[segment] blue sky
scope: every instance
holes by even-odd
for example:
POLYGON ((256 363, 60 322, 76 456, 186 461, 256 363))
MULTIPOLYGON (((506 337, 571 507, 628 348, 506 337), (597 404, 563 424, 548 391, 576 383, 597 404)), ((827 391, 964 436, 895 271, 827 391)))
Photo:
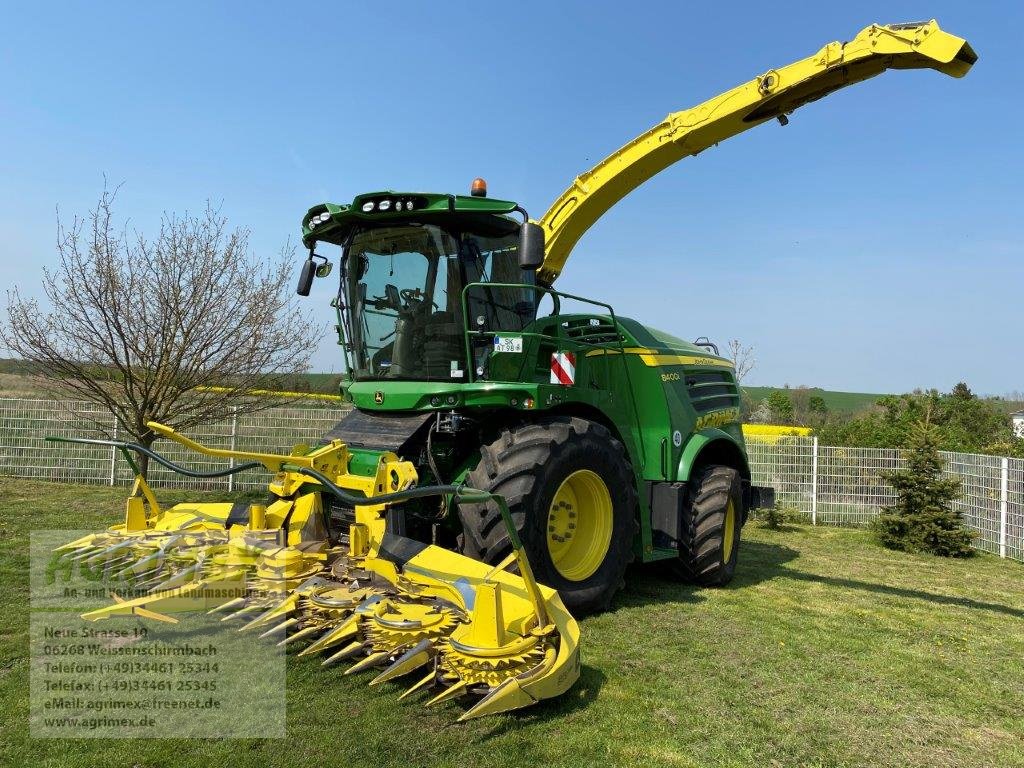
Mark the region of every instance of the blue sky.
MULTIPOLYGON (((738 338, 755 347, 758 364, 747 383, 885 392, 932 386, 947 390, 961 378, 985 394, 1024 390, 1024 359, 1019 324, 1024 293, 1021 119, 1019 37, 1024 15, 1020 3, 904 2, 820 3, 415 3, 280 4, 244 3, 0 5, 0 283, 38 294, 42 265, 54 263, 55 209, 68 216, 86 211, 102 189, 104 174, 121 188, 118 211, 142 231, 153 231, 162 211, 199 210, 208 198, 220 202, 232 224, 251 228, 253 249, 271 255, 297 234, 300 217, 311 204, 383 188, 464 192, 477 174, 487 178, 492 196, 518 200, 537 217, 575 176, 668 113, 694 104, 765 71, 808 55, 830 40, 848 39, 868 23, 937 18, 945 29, 968 39, 982 59, 967 78, 957 81, 930 71, 892 72, 799 110, 786 128, 768 123, 664 172, 618 205, 581 240, 558 284, 563 290, 610 300, 619 312, 684 337, 738 338)), ((322 371, 341 368, 336 347, 327 339, 314 363, 322 371)), ((315 296, 318 316, 331 320, 323 291, 315 296)))

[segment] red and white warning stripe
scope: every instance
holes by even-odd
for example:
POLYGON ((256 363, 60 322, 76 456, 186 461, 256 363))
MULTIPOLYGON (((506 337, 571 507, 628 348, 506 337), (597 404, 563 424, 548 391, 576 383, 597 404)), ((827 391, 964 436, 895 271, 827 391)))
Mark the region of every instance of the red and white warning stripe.
POLYGON ((570 386, 574 384, 575 374, 575 355, 570 352, 557 352, 552 353, 550 383, 566 386, 570 386))

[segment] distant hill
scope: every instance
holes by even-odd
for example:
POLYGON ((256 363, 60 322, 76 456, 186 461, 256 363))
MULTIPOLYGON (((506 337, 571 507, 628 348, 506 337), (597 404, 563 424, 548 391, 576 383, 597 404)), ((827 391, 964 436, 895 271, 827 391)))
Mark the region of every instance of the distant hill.
MULTIPOLYGON (((33 366, 22 360, 0 358, 0 397, 38 396, 38 380, 31 377, 33 366)), ((832 391, 809 387, 810 394, 821 396, 832 415, 851 415, 869 408, 884 394, 832 391)), ((296 390, 321 394, 338 394, 342 373, 310 373, 297 377, 292 388, 296 390)), ((754 404, 763 400, 774 390, 787 391, 781 387, 763 387, 750 386, 741 388, 754 404)), ((1008 412, 1024 408, 1024 403, 1006 397, 1002 402, 1008 412)))
POLYGON ((19 375, 28 375, 32 373, 34 368, 33 364, 24 360, 7 358, 0 358, 0 374, 19 375))
MULTIPOLYGON (((43 394, 39 378, 33 375, 35 366, 23 360, 6 358, 0 358, 0 397, 37 397, 43 394)), ((290 391, 296 391, 337 395, 342 377, 341 373, 309 373, 295 377, 293 383, 284 388, 290 391)))
POLYGON ((297 385, 299 390, 322 394, 331 394, 336 395, 340 393, 340 385, 343 375, 339 373, 307 373, 298 377, 297 385))
MULTIPOLYGON (((853 414, 861 411, 873 405, 884 394, 831 391, 813 387, 807 389, 811 394, 822 397, 829 411, 834 414, 853 414)), ((773 391, 793 391, 794 387, 787 390, 781 387, 763 387, 743 386, 743 390, 754 403, 762 401, 773 391)))

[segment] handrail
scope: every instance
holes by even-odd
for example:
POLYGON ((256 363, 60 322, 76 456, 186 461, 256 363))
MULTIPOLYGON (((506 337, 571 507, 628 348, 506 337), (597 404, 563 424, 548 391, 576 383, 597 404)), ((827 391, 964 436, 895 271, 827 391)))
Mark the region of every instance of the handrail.
MULTIPOLYGON (((635 428, 639 429, 639 411, 636 401, 636 393, 632 383, 621 332, 618 332, 619 324, 613 307, 608 303, 585 297, 556 290, 547 286, 525 283, 472 282, 463 287, 461 297, 468 382, 472 383, 476 377, 471 342, 471 333, 481 333, 481 330, 471 331, 469 326, 468 293, 469 289, 478 286, 521 289, 526 288, 551 296, 557 310, 555 316, 560 313, 561 302, 563 298, 590 304, 606 309, 616 330, 615 339, 626 380, 635 428)), ((557 343, 561 343, 564 339, 561 322, 556 325, 559 331, 557 336, 533 332, 520 331, 510 332, 525 337, 533 336, 552 339, 557 343)), ((645 450, 642 440, 636 440, 642 464, 646 461, 645 450)), ((484 334, 492 332, 484 330, 484 334)))

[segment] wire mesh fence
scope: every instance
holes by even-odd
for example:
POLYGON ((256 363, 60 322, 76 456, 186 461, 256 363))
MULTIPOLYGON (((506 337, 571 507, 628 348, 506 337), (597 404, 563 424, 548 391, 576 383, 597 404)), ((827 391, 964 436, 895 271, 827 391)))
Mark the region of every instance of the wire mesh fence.
POLYGON ((1006 492, 1005 515, 1006 523, 1003 527, 1005 531, 1005 556, 1024 561, 1024 459, 1007 459, 1006 464, 1006 492))
MULTIPOLYGON (((815 524, 863 526, 870 523, 883 507, 896 499, 882 474, 905 467, 905 460, 900 450, 825 446, 812 437, 752 437, 746 442, 754 483, 774 487, 778 502, 804 514, 815 524)), ((108 412, 86 404, 46 400, 0 399, 0 474, 56 481, 129 485, 133 474, 114 448, 46 442, 45 437, 127 437, 108 412)), ((964 453, 943 453, 947 474, 961 478, 962 494, 956 504, 966 524, 978 533, 974 544, 981 550, 1024 561, 1024 460, 964 453)), ((236 414, 222 421, 186 432, 188 436, 213 447, 266 452, 290 452, 296 444, 315 444, 347 411, 342 407, 280 407, 253 414, 236 414)), ((154 465, 149 478, 154 485, 221 490, 260 490, 267 484, 267 473, 252 471, 226 478, 191 479, 154 465)), ((173 461, 193 469, 209 470, 226 468, 230 461, 198 455, 175 443, 161 439, 156 448, 173 461)))
MULTIPOLYGON (((134 475, 115 448, 100 446, 48 442, 46 436, 130 439, 110 413, 89 404, 46 400, 0 399, 0 474, 57 481, 129 485, 134 475)), ((296 444, 314 444, 347 412, 344 408, 286 407, 249 414, 234 414, 225 420, 186 431, 186 435, 211 447, 253 451, 289 453, 296 444)), ((153 485, 202 489, 247 490, 265 488, 268 478, 267 472, 251 471, 225 478, 207 479, 188 478, 154 464, 149 470, 149 480, 153 485)), ((200 455, 174 442, 162 440, 155 447, 170 460, 194 470, 208 471, 226 468, 231 461, 200 455)))
MULTIPOLYGON (((869 524, 884 506, 893 504, 897 497, 884 478, 885 473, 905 468, 906 460, 902 450, 829 446, 820 445, 814 437, 788 437, 764 439, 753 437, 746 440, 754 483, 775 487, 777 502, 805 515, 815 524, 862 526, 869 524)), ((981 550, 1024 561, 1024 460, 976 454, 942 452, 946 475, 961 480, 961 496, 954 504, 967 526, 976 532, 975 546, 981 550)))

